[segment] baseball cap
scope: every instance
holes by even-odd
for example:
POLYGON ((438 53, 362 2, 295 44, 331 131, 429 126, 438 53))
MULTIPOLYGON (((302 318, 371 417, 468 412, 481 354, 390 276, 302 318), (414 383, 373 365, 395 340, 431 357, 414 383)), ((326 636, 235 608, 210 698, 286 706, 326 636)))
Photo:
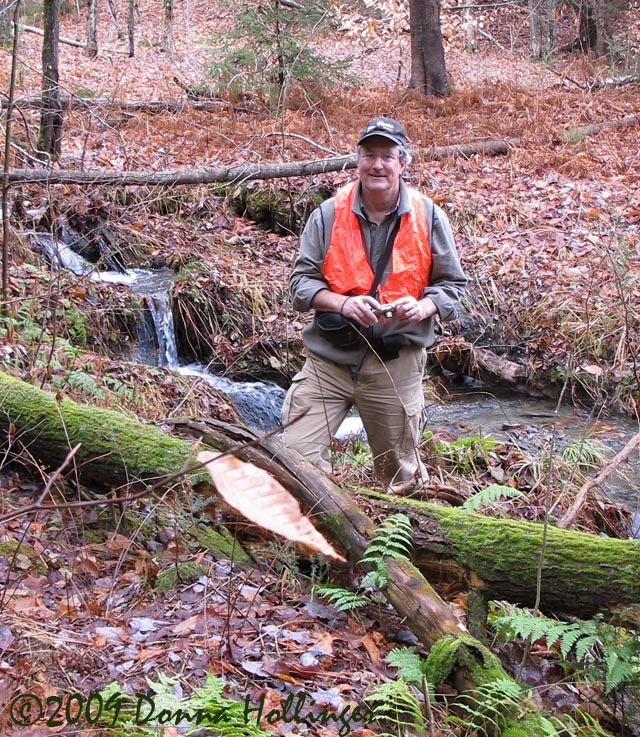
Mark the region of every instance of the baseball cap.
POLYGON ((398 145, 404 150, 408 141, 407 135, 402 125, 398 122, 390 118, 382 117, 377 117, 368 122, 358 138, 357 145, 359 145, 365 140, 373 136, 383 137, 393 142, 398 145))

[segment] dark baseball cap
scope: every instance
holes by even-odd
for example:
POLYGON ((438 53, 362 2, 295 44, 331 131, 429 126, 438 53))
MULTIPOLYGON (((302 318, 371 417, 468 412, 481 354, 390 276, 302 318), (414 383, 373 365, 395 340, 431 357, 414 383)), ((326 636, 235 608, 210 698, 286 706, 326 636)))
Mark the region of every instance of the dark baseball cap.
POLYGON ((408 141, 407 135, 402 125, 394 119, 383 117, 377 117, 368 122, 358 138, 357 145, 359 145, 368 138, 376 136, 385 138, 392 141, 404 150, 408 141))

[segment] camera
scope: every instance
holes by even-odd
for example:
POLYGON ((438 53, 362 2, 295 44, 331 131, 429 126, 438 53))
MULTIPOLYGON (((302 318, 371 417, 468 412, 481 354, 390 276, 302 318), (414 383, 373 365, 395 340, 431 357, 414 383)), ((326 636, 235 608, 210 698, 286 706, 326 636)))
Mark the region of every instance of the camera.
POLYGON ((375 309, 374 312, 377 316, 382 317, 388 319, 392 317, 396 310, 396 305, 381 305, 380 309, 375 309))

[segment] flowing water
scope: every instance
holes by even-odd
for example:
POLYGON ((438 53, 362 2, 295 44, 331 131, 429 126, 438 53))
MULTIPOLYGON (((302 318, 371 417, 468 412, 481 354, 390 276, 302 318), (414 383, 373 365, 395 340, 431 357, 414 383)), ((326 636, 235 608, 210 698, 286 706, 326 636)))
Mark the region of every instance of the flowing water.
POLYGON ((170 300, 170 287, 174 274, 169 268, 152 271, 133 269, 123 274, 108 272, 99 275, 106 281, 128 284, 132 292, 141 298, 141 314, 138 325, 138 344, 134 356, 135 360, 148 365, 166 366, 188 376, 196 376, 227 396, 242 419, 250 427, 259 431, 270 431, 280 426, 280 413, 286 390, 272 382, 236 382, 207 371, 206 367, 199 364, 182 365, 179 359, 176 344, 174 324, 170 300))

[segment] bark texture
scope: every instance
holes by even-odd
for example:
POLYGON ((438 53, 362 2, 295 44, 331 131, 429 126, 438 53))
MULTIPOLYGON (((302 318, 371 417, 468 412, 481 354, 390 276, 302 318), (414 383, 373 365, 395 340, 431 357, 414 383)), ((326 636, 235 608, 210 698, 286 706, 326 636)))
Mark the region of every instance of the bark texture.
POLYGON ((43 25, 44 35, 42 49, 42 100, 38 148, 44 156, 58 157, 61 152, 62 130, 62 110, 59 99, 59 40, 59 28, 60 0, 45 0, 43 10, 43 25))

